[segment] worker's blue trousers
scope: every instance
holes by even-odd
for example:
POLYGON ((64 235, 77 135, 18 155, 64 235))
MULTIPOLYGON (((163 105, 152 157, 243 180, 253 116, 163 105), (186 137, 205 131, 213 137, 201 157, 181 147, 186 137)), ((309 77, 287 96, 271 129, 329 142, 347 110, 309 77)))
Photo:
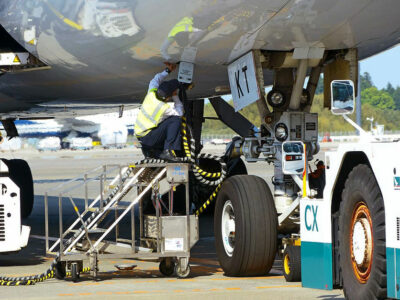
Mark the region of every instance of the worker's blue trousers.
POLYGON ((148 134, 143 137, 139 139, 142 145, 143 150, 154 151, 171 150, 175 150, 179 151, 182 147, 181 130, 181 117, 175 116, 171 116, 163 121, 155 128, 151 130, 148 134))

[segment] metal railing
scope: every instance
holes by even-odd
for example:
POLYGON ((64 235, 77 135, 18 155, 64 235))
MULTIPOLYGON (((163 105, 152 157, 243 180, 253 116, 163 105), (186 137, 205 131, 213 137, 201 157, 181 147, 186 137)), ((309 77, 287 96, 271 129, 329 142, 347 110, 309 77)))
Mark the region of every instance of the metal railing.
POLYGON ((63 214, 63 209, 62 204, 64 199, 69 200, 74 207, 76 202, 81 202, 83 198, 74 196, 74 192, 79 194, 83 191, 84 209, 82 213, 79 213, 81 217, 85 217, 89 212, 93 212, 98 208, 102 211, 106 193, 110 190, 117 186, 122 187, 122 175, 129 167, 116 164, 109 164, 107 165, 99 166, 72 179, 46 191, 44 198, 45 206, 45 226, 46 252, 51 253, 60 244, 60 240, 72 231, 81 220, 78 218, 71 224, 65 232, 63 232, 63 222, 62 218, 63 214), (50 249, 49 245, 49 198, 51 195, 58 198, 59 225, 60 237, 53 245, 50 249), (92 198, 93 200, 89 203, 92 198))

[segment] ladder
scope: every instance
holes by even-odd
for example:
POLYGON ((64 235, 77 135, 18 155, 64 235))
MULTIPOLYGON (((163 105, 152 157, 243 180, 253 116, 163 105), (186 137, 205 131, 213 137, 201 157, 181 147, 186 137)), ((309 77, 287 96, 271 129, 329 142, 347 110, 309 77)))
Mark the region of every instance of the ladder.
POLYGON ((104 258, 147 258, 158 259, 166 265, 170 266, 172 259, 176 260, 177 276, 182 277, 188 276, 190 249, 198 241, 198 217, 189 214, 189 163, 166 163, 159 160, 144 160, 137 164, 129 166, 107 165, 96 168, 45 193, 45 222, 46 254, 58 257, 58 262, 63 262, 63 267, 76 270, 77 264, 82 271, 83 260, 88 259, 93 278, 98 276, 98 260, 104 258), (49 228, 49 202, 53 193, 58 194, 58 226, 59 236, 50 247, 49 228), (176 187, 182 184, 186 186, 186 215, 178 215, 174 212, 171 197, 176 187), (76 218, 65 230, 63 218, 63 205, 72 205, 76 218), (131 228, 129 238, 121 238, 119 226, 124 217, 130 215, 131 228), (151 191, 151 201, 156 209, 155 215, 149 216, 143 214, 143 200, 151 191), (92 185, 97 185, 101 191, 90 201, 89 193, 97 189, 92 185), (140 229, 137 235, 135 228, 135 219, 139 219, 140 229), (78 192, 83 187, 85 197, 77 197, 78 192), (167 206, 163 200, 163 196, 168 196, 170 202, 167 206), (78 201, 84 200, 84 207, 79 208, 78 201), (135 206, 139 206, 139 213, 135 213, 135 206), (114 213, 114 220, 109 221, 114 213))

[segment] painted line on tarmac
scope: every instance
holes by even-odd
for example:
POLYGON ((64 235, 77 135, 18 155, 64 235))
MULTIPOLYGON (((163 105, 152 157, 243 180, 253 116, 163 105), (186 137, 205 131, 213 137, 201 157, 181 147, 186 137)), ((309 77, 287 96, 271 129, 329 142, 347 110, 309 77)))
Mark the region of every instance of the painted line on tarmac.
POLYGON ((301 284, 296 284, 298 285, 288 285, 272 286, 266 286, 256 287, 259 289, 264 289, 279 288, 286 288, 301 287, 301 284))
MULTIPOLYGON (((163 294, 170 293, 168 294, 180 293, 203 292, 210 292, 233 291, 240 291, 244 289, 237 287, 228 287, 226 288, 221 288, 201 289, 197 288, 195 289, 191 289, 167 290, 147 290, 125 291, 121 291, 113 292, 105 291, 93 293, 87 292, 89 293, 75 293, 59 294, 56 296, 63 297, 89 296, 95 295, 102 296, 122 295, 139 294, 149 294, 147 293, 156 294, 163 294)), ((261 286, 255 287, 258 289, 272 289, 293 288, 297 288, 301 287, 300 283, 295 285, 279 285, 265 286, 261 286)), ((244 290, 249 290, 248 288, 244 290)))
POLYGON ((74 286, 72 287, 83 286, 91 286, 95 285, 97 286, 101 285, 126 284, 130 284, 135 283, 133 284, 156 283, 161 283, 166 281, 171 283, 188 282, 198 282, 198 283, 210 281, 231 281, 256 280, 260 280, 281 279, 285 276, 269 276, 267 277, 251 277, 229 278, 218 278, 196 279, 175 279, 159 278, 155 279, 143 280, 139 279, 129 280, 129 282, 99 282, 91 283, 93 282, 73 283, 69 283, 68 286, 74 286))

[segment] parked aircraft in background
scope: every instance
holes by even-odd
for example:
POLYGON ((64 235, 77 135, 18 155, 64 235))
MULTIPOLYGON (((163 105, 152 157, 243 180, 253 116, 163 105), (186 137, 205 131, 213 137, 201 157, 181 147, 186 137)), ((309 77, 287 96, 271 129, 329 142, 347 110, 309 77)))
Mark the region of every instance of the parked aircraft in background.
POLYGON ((6 138, 0 146, 0 150, 19 150, 22 146, 21 138, 31 139, 38 139, 36 146, 39 150, 57 150, 63 147, 64 149, 66 143, 76 150, 81 148, 88 149, 93 147, 92 142, 88 145, 87 139, 85 140, 85 146, 76 146, 82 144, 82 138, 93 138, 100 141, 100 145, 105 148, 122 148, 126 146, 128 134, 133 134, 133 129, 137 114, 137 110, 126 110, 120 119, 118 113, 114 113, 93 115, 71 119, 30 120, 16 120, 15 122, 20 138, 15 138, 8 140, 6 138))

